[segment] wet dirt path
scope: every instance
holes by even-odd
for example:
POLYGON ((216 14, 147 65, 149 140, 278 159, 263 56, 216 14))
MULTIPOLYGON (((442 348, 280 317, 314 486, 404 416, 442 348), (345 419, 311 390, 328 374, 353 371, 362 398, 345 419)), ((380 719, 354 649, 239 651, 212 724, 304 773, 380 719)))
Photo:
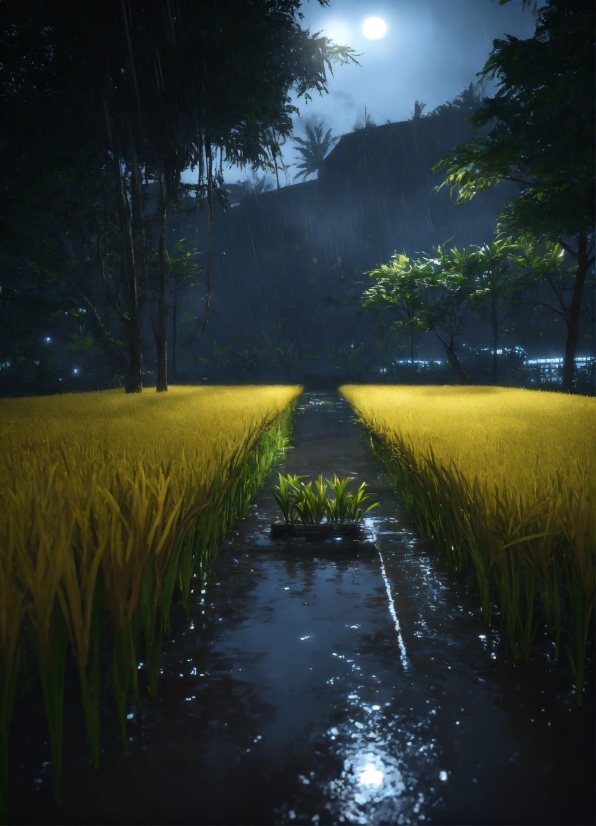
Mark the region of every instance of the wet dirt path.
POLYGON ((102 769, 96 774, 89 766, 81 746, 66 745, 64 807, 52 805, 47 770, 33 760, 32 742, 18 743, 12 808, 15 822, 264 824, 269 823, 460 823, 594 823, 594 717, 592 684, 583 708, 576 709, 566 664, 548 666, 542 654, 525 670, 507 661, 495 633, 481 623, 476 600, 416 536, 374 460, 346 402, 336 394, 306 393, 301 397, 293 443, 284 463, 286 471, 307 475, 347 473, 368 484, 382 506, 366 524, 366 543, 343 540, 270 540, 268 526, 278 515, 268 484, 215 561, 215 583, 196 596, 193 624, 181 626, 166 648, 160 700, 146 708, 140 721, 130 721, 133 738, 129 754, 119 752, 115 729, 106 731, 102 769))

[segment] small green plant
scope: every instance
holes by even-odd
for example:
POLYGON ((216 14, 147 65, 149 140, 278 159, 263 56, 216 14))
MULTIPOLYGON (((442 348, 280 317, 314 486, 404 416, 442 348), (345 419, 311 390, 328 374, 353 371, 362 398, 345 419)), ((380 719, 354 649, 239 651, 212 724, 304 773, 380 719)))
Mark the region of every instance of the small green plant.
POLYGON ((304 523, 311 523, 320 524, 327 515, 329 510, 329 498, 327 484, 321 474, 316 481, 301 482, 298 490, 298 494, 295 499, 294 507, 300 521, 304 523))
POLYGON ((279 486, 274 486, 272 490, 273 495, 281 510, 285 521, 289 522, 293 521, 293 517, 295 510, 295 498, 294 491, 299 488, 299 476, 293 476, 289 474, 285 476, 278 472, 279 482, 279 486))
POLYGON ((360 487, 356 493, 348 494, 348 512, 349 520, 355 522, 361 521, 367 513, 379 506, 380 503, 376 502, 371 503, 365 506, 365 502, 371 499, 371 494, 365 493, 365 489, 366 483, 362 483, 360 487))
POLYGON ((346 489, 353 477, 339 478, 335 473, 332 479, 323 479, 322 474, 315 480, 301 481, 301 477, 289 474, 285 476, 278 472, 279 484, 272 489, 273 495, 281 509, 285 522, 320 524, 325 520, 332 523, 360 522, 365 515, 378 506, 378 502, 369 502, 371 494, 365 493, 366 482, 355 492, 351 492, 346 489))
POLYGON ((335 473, 333 479, 327 481, 336 497, 329 501, 329 520, 333 522, 344 523, 349 517, 350 494, 346 489, 350 481, 353 481, 354 477, 348 476, 341 480, 335 473))

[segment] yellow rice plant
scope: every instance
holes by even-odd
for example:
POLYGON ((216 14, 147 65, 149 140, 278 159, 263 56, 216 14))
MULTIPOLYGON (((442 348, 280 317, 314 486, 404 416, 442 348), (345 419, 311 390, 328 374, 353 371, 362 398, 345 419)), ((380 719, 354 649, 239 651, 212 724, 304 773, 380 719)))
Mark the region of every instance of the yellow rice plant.
POLYGON ((101 680, 99 654, 102 615, 108 617, 113 649, 113 683, 122 741, 126 748, 126 707, 130 684, 138 701, 138 642, 143 633, 149 695, 156 696, 163 632, 168 629, 170 609, 176 588, 188 600, 193 573, 212 553, 231 521, 239 516, 288 434, 288 410, 300 391, 298 387, 172 387, 168 394, 131 396, 115 391, 0 401, 0 744, 1 815, 7 817, 6 749, 22 641, 26 638, 37 661, 49 727, 56 796, 60 795, 62 752, 64 674, 69 642, 79 675, 90 750, 95 765, 99 763, 99 721, 101 680))
POLYGON ((55 799, 60 800, 62 767, 63 695, 67 640, 63 623, 59 612, 58 595, 65 559, 71 545, 73 524, 69 517, 69 502, 63 497, 56 464, 42 478, 21 478, 17 486, 5 488, 3 505, 7 511, 17 550, 17 589, 26 591, 28 636, 38 666, 48 726, 54 774, 55 799))
POLYGON ((26 593, 19 581, 17 569, 18 558, 17 553, 18 538, 15 534, 14 526, 8 521, 6 511, 0 508, 0 519, 5 540, 0 557, 0 822, 7 823, 9 818, 8 803, 9 796, 8 779, 8 744, 11 720, 20 662, 22 642, 21 628, 26 606, 26 593))
POLYGON ((457 571, 472 563, 476 575, 484 619, 491 621, 491 582, 498 595, 503 636, 513 656, 527 662, 537 626, 542 620, 559 653, 561 628, 561 604, 564 599, 575 620, 575 651, 567 649, 575 679, 577 700, 581 703, 587 641, 593 616, 596 543, 596 486, 594 472, 596 448, 596 399, 508 388, 469 387, 346 386, 341 389, 373 434, 373 444, 424 535, 429 536, 457 571), (537 616, 535 596, 540 596, 541 617, 537 616))

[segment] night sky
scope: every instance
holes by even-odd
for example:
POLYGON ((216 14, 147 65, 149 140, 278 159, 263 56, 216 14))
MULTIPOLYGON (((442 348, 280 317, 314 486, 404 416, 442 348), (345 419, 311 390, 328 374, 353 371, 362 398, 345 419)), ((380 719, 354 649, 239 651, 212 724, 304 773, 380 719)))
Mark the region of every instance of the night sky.
MULTIPOLYGON (((306 0, 301 7, 304 17, 302 24, 314 33, 320 31, 338 43, 351 46, 358 53, 360 66, 351 65, 337 66, 328 84, 329 94, 320 96, 314 94, 311 102, 294 100, 301 111, 295 119, 295 134, 303 137, 305 125, 323 123, 336 137, 364 124, 364 108, 376 124, 405 120, 411 116, 415 100, 427 103, 425 113, 453 98, 473 81, 477 82, 476 73, 481 70, 492 48, 493 40, 511 34, 521 38, 532 37, 536 23, 530 7, 523 8, 520 0, 499 7, 497 0, 334 0, 325 9, 315 0, 306 0), (376 40, 367 40, 362 32, 362 23, 371 16, 381 17, 388 27, 385 36, 376 40)), ((233 181, 247 176, 248 172, 233 168, 225 171, 226 180, 233 181)), ((297 159, 290 140, 284 150, 284 162, 293 163, 297 159)), ((293 182, 295 171, 292 167, 289 171, 289 182, 293 182)))

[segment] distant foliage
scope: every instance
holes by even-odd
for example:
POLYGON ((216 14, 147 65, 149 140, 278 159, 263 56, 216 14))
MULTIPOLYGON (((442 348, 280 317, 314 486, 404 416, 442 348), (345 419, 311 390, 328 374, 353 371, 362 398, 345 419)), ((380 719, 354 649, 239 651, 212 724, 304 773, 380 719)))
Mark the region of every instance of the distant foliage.
POLYGON ((304 179, 319 172, 325 158, 333 146, 339 138, 331 136, 331 128, 323 135, 323 124, 313 127, 307 124, 305 128, 307 138, 305 139, 295 136, 296 150, 301 157, 300 163, 296 164, 296 168, 300 170, 294 179, 301 177, 304 179))
POLYGON ((410 120, 417 120, 423 117, 423 112, 427 104, 420 101, 416 100, 414 104, 414 109, 411 115, 410 120))
POLYGON ((364 114, 364 120, 357 119, 356 123, 353 128, 353 131, 359 131, 364 129, 373 128, 377 126, 371 115, 367 111, 365 107, 364 114))
POLYGON ((469 86, 457 95, 453 100, 440 105, 430 112, 428 116, 438 117, 452 115, 456 115, 460 117, 466 117, 471 115, 481 107, 483 100, 480 85, 470 82, 469 86))
POLYGON ((253 174, 252 178, 246 178, 235 183, 226 183, 225 188, 226 198, 229 204, 234 205, 242 203, 251 198, 272 190, 274 187, 272 182, 266 175, 258 176, 253 174))

